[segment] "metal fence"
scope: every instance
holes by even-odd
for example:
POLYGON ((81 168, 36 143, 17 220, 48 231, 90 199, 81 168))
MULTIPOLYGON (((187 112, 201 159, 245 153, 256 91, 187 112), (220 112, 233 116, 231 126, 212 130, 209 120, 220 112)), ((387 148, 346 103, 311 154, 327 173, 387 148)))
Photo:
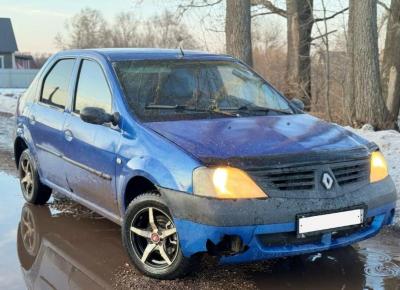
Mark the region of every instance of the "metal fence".
POLYGON ((34 78, 38 71, 37 69, 0 69, 0 88, 27 88, 30 84, 34 78))

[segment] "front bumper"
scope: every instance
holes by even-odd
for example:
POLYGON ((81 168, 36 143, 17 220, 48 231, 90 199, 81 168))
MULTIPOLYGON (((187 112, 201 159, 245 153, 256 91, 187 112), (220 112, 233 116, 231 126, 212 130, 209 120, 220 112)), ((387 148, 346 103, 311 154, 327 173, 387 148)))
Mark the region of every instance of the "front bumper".
POLYGON ((331 198, 297 199, 272 198, 264 200, 248 200, 226 201, 203 198, 184 193, 161 189, 162 194, 165 198, 172 213, 176 225, 183 254, 187 256, 207 251, 207 241, 217 245, 226 236, 239 236, 246 247, 245 251, 232 255, 221 256, 221 263, 240 263, 321 251, 349 245, 376 235, 383 226, 391 223, 395 211, 397 194, 393 181, 389 177, 384 180, 339 197, 331 198), (315 212, 334 210, 340 211, 346 208, 361 205, 367 208, 366 218, 370 222, 363 227, 346 234, 339 234, 325 233, 312 240, 298 238, 271 244, 264 241, 270 236, 278 234, 296 235, 296 215, 300 213, 315 212))
POLYGON ((272 246, 266 245, 262 240, 263 236, 279 233, 295 233, 296 229, 295 223, 290 223, 252 226, 224 227, 205 225, 186 220, 175 219, 181 247, 184 255, 189 256, 199 252, 207 252, 207 240, 216 244, 223 239, 224 236, 239 236, 247 247, 247 251, 230 256, 222 256, 220 262, 224 264, 235 263, 241 263, 295 255, 322 251, 350 245, 357 242, 371 237, 377 234, 383 226, 389 224, 393 217, 395 207, 395 203, 391 203, 384 206, 368 211, 367 218, 371 218, 371 222, 369 226, 361 228, 351 234, 336 237, 329 233, 322 234, 317 240, 310 242, 306 240, 299 244, 300 238, 295 245, 287 244, 272 246))

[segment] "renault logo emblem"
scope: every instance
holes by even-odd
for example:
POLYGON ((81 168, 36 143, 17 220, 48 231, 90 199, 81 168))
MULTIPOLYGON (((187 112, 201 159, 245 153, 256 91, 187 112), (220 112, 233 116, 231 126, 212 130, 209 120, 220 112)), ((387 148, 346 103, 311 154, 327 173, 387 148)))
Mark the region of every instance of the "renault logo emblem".
POLYGON ((330 174, 326 172, 324 174, 323 172, 322 179, 322 183, 327 190, 330 190, 332 188, 334 181, 330 174))

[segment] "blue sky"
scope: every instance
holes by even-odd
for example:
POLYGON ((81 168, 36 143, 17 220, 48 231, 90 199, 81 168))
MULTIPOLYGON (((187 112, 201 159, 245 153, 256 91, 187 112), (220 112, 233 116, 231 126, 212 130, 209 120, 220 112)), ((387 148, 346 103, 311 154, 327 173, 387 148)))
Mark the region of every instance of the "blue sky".
POLYGON ((107 20, 111 21, 115 14, 122 11, 131 11, 137 13, 141 17, 146 18, 161 11, 165 8, 171 8, 171 2, 165 1, 158 1, 157 6, 155 1, 141 1, 140 6, 137 1, 125 0, 98 1, 94 0, 34 0, 30 1, 18 0, 0 0, 0 17, 7 17, 11 18, 20 51, 43 52, 52 52, 58 49, 54 46, 54 38, 57 32, 64 32, 65 28, 64 25, 66 20, 71 17, 85 7, 95 8, 101 11, 107 20))

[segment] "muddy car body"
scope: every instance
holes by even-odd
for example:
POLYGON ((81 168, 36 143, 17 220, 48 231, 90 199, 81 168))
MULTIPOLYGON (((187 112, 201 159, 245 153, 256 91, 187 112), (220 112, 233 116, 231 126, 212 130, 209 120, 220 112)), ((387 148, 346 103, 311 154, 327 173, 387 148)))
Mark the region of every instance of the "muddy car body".
POLYGON ((385 225, 391 223, 395 211, 396 191, 378 147, 337 125, 325 122, 302 112, 297 102, 290 102, 248 67, 232 57, 192 51, 137 49, 68 50, 57 54, 46 63, 18 104, 15 158, 20 171, 21 185, 25 198, 32 203, 46 203, 53 189, 64 194, 122 226, 124 244, 133 263, 146 274, 158 278, 173 278, 187 273, 199 254, 206 252, 220 256, 222 263, 238 263, 326 250, 351 244, 374 235, 385 225))

